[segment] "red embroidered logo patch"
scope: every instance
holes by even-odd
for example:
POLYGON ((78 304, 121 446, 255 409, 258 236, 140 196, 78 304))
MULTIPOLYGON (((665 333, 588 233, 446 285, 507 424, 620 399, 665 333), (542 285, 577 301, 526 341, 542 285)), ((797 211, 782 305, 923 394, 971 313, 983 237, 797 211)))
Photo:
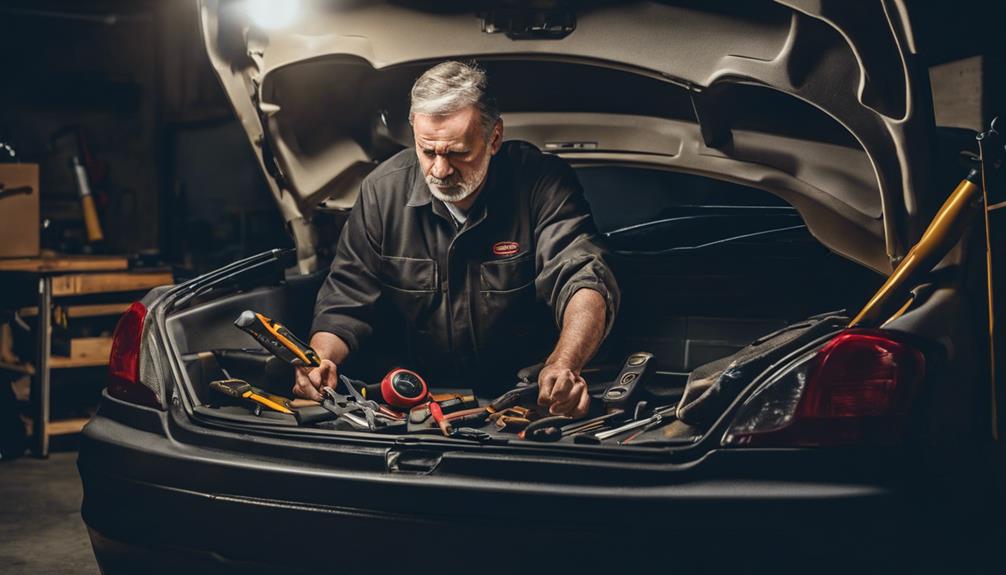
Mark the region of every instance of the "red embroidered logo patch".
POLYGON ((492 254, 499 256, 510 256, 518 253, 520 247, 517 242, 509 241, 495 243, 492 247, 492 254))

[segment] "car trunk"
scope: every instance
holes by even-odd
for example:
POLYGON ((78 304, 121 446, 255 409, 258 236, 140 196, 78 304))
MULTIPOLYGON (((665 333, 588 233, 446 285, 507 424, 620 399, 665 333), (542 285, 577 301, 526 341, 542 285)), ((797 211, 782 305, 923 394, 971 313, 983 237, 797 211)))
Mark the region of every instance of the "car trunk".
MULTIPOLYGON (((592 416, 602 413, 601 394, 611 385, 627 356, 636 352, 653 353, 656 369, 636 399, 646 400, 649 409, 677 405, 690 374, 696 368, 740 350, 753 341, 817 314, 860 305, 881 282, 882 276, 827 250, 807 232, 795 210, 766 192, 712 179, 649 168, 588 164, 577 169, 610 253, 609 260, 623 292, 623 307, 604 347, 584 372, 594 398, 592 416), (629 188, 636 190, 637 209, 612 211, 612 203, 624 202, 629 188), (669 203, 660 191, 668 185, 678 188, 678 200, 669 203)), ((258 271, 189 300, 167 316, 166 327, 184 374, 194 416, 199 419, 316 436, 356 438, 366 435, 392 443, 408 436, 421 440, 435 438, 437 430, 369 432, 348 431, 331 423, 299 426, 295 417, 267 411, 254 415, 247 404, 232 401, 209 388, 210 381, 237 377, 268 393, 291 397, 293 368, 261 347, 253 338, 233 325, 244 310, 253 310, 280 321, 294 333, 306 337, 312 319, 314 298, 326 272, 307 274, 282 273, 284 262, 279 258, 269 271, 258 271)), ((390 316, 382 322, 354 362, 343 366, 342 373, 369 383, 377 382, 393 364, 397 325, 390 316)), ((715 417, 670 439, 653 432, 632 446, 657 452, 694 447, 714 427, 715 417)), ((550 446, 596 452, 629 447, 618 443, 625 434, 587 447, 569 436, 550 446)), ((498 432, 491 423, 477 427, 492 433, 494 441, 516 448, 538 448, 512 431, 498 432)), ((793 351, 809 342, 789 343, 793 351)), ((716 408, 726 414, 729 402, 716 408)))

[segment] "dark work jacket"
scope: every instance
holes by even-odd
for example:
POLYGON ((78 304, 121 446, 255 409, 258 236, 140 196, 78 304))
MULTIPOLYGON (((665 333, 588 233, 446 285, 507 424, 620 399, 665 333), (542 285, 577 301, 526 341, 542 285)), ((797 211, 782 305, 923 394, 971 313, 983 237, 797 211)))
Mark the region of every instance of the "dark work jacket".
POLYGON ((619 301, 618 287, 595 241, 596 231, 575 172, 561 158, 544 154, 526 142, 510 141, 492 158, 485 185, 468 214, 466 223, 459 227, 443 203, 431 195, 413 148, 406 149, 383 163, 364 179, 358 198, 342 232, 329 274, 318 295, 312 332, 332 332, 344 340, 354 355, 372 334, 382 307, 404 320, 400 333, 378 337, 370 344, 382 344, 403 335, 405 355, 398 363, 418 370, 432 387, 466 387, 488 395, 513 387, 517 369, 544 360, 554 345, 565 307, 573 293, 584 287, 598 291, 606 302, 606 326, 611 327, 619 301))

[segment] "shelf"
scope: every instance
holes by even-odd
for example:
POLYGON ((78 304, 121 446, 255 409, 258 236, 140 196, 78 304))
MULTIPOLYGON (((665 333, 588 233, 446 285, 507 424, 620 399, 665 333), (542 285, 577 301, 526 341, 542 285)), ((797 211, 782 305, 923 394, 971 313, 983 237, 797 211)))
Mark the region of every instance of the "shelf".
POLYGON ((90 418, 71 418, 73 419, 59 420, 49 422, 47 430, 49 436, 65 435, 79 433, 90 418))
MULTIPOLYGON (((109 304, 71 305, 63 308, 70 319, 114 315, 120 315, 126 311, 130 303, 115 303, 109 304)), ((20 317, 35 317, 38 313, 38 308, 34 306, 22 308, 19 312, 20 317)))
POLYGON ((32 258, 16 258, 0 260, 0 271, 16 271, 35 272, 58 271, 98 271, 127 270, 129 265, 128 257, 123 256, 64 256, 32 258))
POLYGON ((125 272, 77 274, 58 276, 52 277, 52 293, 54 297, 101 293, 146 290, 159 286, 173 284, 173 277, 170 271, 163 272, 125 272))
MULTIPOLYGON (((104 366, 108 364, 108 354, 101 356, 85 357, 81 358, 54 356, 50 357, 50 368, 55 369, 63 369, 104 366)), ((34 375, 35 371, 34 367, 31 363, 21 364, 16 364, 4 362, 0 362, 0 370, 5 370, 26 375, 34 375)))
MULTIPOLYGON (((9 322, 0 323, 0 372, 15 372, 17 397, 30 396, 32 428, 32 452, 43 458, 49 451, 48 437, 79 432, 86 422, 85 418, 49 422, 49 402, 53 391, 51 370, 66 370, 74 368, 107 368, 112 345, 112 337, 71 337, 68 356, 52 355, 52 324, 65 325, 65 319, 79 320, 79 326, 56 332, 62 337, 76 333, 100 334, 107 333, 108 323, 128 309, 135 293, 175 283, 170 268, 164 267, 130 270, 128 258, 121 256, 63 256, 44 252, 39 258, 0 259, 1 290, 10 307, 20 308, 21 315, 33 318, 31 329, 36 348, 41 355, 31 364, 19 361, 13 352, 13 338, 9 322), (38 320, 50 317, 49 310, 57 313, 44 324, 38 320), (38 361, 45 362, 45 370, 39 369, 38 361)), ((87 379, 97 379, 98 373, 90 373, 87 379)), ((63 379, 75 374, 63 371, 63 379)), ((65 346, 57 346, 60 351, 66 351, 65 346)))
POLYGON ((77 359, 66 357, 53 356, 50 360, 50 369, 65 369, 87 367, 94 367, 103 366, 108 364, 108 358, 93 358, 77 359))
POLYGON ((69 319, 88 317, 106 316, 113 315, 122 315, 132 303, 128 302, 126 303, 78 305, 65 307, 69 319))
POLYGON ((107 365, 111 349, 112 337, 93 337, 91 338, 75 338, 71 340, 71 353, 69 357, 54 356, 50 357, 50 367, 54 369, 84 367, 90 367, 107 365))
MULTIPOLYGON (((75 338, 71 340, 71 351, 70 356, 50 356, 49 366, 53 369, 60 369, 84 367, 107 366, 112 344, 112 337, 91 337, 89 338, 75 338)), ((0 369, 34 376, 35 370, 31 363, 13 363, 0 361, 0 369)))

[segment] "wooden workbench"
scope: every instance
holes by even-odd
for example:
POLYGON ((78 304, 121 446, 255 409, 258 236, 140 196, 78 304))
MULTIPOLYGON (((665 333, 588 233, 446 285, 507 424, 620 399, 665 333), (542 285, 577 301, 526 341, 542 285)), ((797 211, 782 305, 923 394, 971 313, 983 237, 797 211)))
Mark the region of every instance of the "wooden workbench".
POLYGON ((17 310, 22 317, 38 317, 34 331, 36 347, 34 362, 15 365, 0 364, 0 368, 10 369, 31 375, 32 435, 32 451, 36 456, 45 457, 49 450, 49 438, 53 435, 78 432, 87 420, 79 419, 50 422, 50 370, 107 365, 112 337, 91 337, 72 339, 70 357, 51 357, 52 316, 54 300, 65 297, 74 297, 74 304, 66 307, 69 317, 74 318, 122 314, 129 302, 113 304, 105 303, 94 304, 80 303, 80 296, 114 293, 136 299, 152 287, 174 283, 170 270, 153 270, 131 271, 126 256, 48 256, 39 258, 0 259, 0 284, 4 287, 0 307, 17 310))

